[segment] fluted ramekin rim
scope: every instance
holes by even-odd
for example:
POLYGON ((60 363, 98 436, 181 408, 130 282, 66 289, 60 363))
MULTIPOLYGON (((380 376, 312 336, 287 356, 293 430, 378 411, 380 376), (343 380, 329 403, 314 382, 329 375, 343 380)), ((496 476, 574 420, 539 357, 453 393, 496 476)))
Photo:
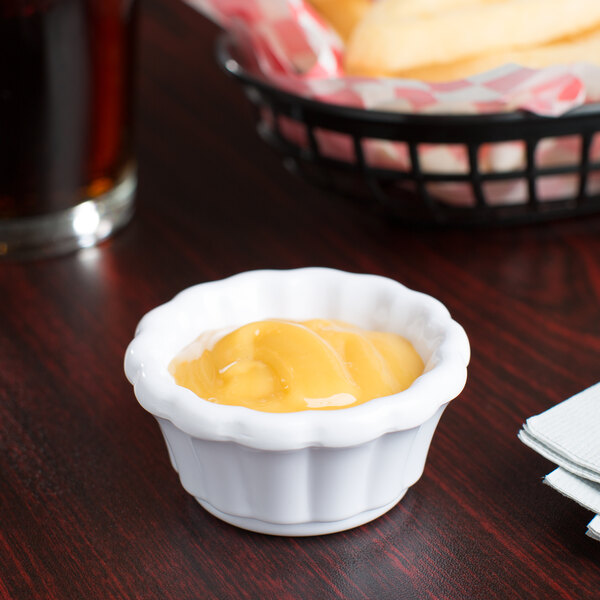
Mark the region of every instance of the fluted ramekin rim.
MULTIPOLYGON (((217 281, 198 284, 184 290, 169 301, 146 314, 139 323, 125 356, 125 372, 142 407, 155 416, 167 419, 184 432, 194 437, 216 441, 228 441, 263 450, 294 450, 312 446, 327 447, 344 447, 362 444, 394 431, 410 429, 424 423, 441 407, 457 396, 465 385, 470 354, 469 343, 464 329, 452 318, 444 305, 433 297, 410 289, 395 280, 376 275, 355 273, 320 267, 309 267, 301 269, 248 271, 217 281), (378 398, 354 407, 327 411, 311 410, 288 413, 269 413, 242 407, 221 405, 202 399, 189 390, 176 384, 168 369, 168 361, 160 344, 176 329, 181 329, 182 312, 197 304, 208 293, 236 294, 240 287, 257 284, 273 290, 275 297, 283 286, 295 286, 303 294, 318 293, 324 281, 333 289, 347 285, 359 286, 361 302, 375 301, 378 293, 393 301, 405 302, 417 308, 424 321, 423 329, 431 334, 435 346, 429 359, 429 368, 406 390, 394 395, 378 398)), ((193 338, 203 331, 190 332, 193 338)), ((344 300, 351 305, 353 298, 344 300)))

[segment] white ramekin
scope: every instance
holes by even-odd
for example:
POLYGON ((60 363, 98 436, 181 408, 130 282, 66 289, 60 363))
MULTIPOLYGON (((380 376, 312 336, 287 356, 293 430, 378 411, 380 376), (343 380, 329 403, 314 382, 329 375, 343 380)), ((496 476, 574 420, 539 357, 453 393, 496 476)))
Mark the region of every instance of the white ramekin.
POLYGON ((439 301, 386 278, 322 268, 309 268, 284 271, 263 270, 244 273, 223 280, 193 286, 144 316, 125 355, 125 372, 141 405, 156 417, 167 443, 170 458, 184 488, 208 511, 225 521, 250 530, 278 535, 312 535, 336 532, 368 522, 393 507, 422 474, 431 438, 444 408, 464 387, 470 351, 466 334, 439 301), (173 357, 203 331, 236 326, 268 318, 308 319, 319 318, 344 320, 364 328, 396 332, 410 340, 425 362, 425 372, 406 391, 345 409, 277 414, 212 403, 175 384, 167 366, 173 357))

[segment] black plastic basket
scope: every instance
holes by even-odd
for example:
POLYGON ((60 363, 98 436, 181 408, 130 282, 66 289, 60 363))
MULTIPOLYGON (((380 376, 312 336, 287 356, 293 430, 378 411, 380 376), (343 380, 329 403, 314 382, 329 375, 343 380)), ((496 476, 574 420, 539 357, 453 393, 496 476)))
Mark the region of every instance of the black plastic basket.
POLYGON ((598 181, 589 184, 595 172, 600 178, 600 163, 590 161, 590 150, 594 137, 600 130, 600 105, 587 105, 558 118, 541 117, 525 112, 518 112, 481 115, 417 115, 359 109, 327 104, 287 93, 254 76, 239 57, 231 38, 224 34, 217 42, 217 60, 224 70, 242 84, 248 97, 258 110, 259 122, 258 131, 262 138, 285 157, 285 164, 315 184, 345 195, 381 205, 391 215, 409 222, 448 224, 489 224, 528 223, 600 212, 600 191, 598 181), (513 170, 485 172, 480 167, 480 150, 484 145, 516 141, 523 145, 526 167, 513 170), (420 149, 425 144, 451 145, 462 149, 468 159, 469 168, 465 172, 443 173, 422 169, 420 149), (405 144, 410 157, 410 167, 405 170, 370 165, 365 158, 364 145, 367 140, 385 140, 405 144), (543 139, 569 137, 579 144, 578 160, 543 168, 536 164, 536 150, 543 139), (349 161, 325 155, 317 140, 318 130, 340 134, 351 143, 355 160, 349 161), (501 182, 522 182, 523 198, 511 204, 489 202, 489 188, 501 182), (538 183, 545 177, 568 176, 571 182, 569 197, 540 198, 538 183), (436 192, 449 184, 470 190, 468 205, 461 206, 436 192), (306 134, 306 144, 296 144, 281 131, 281 117, 301 125, 306 134))

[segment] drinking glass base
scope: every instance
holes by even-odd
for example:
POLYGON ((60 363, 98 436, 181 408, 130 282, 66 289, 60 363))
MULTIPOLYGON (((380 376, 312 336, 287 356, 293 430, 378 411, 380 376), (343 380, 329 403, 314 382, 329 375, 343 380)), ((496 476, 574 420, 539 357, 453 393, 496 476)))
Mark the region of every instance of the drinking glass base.
POLYGON ((101 195, 84 201, 67 210, 37 216, 0 220, 0 259, 29 259, 49 257, 67 253, 77 249, 92 246, 105 239, 122 227, 131 219, 134 209, 134 198, 137 182, 137 174, 135 165, 130 165, 113 188, 101 195))

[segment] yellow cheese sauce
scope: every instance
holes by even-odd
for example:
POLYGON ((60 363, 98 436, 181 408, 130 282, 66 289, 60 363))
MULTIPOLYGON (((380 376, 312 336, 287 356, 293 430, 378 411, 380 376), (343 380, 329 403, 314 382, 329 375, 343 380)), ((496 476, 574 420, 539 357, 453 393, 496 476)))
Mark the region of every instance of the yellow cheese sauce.
POLYGON ((223 336, 214 343, 215 332, 205 334, 179 353, 170 363, 169 370, 178 385, 188 388, 202 398, 220 404, 242 406, 261 411, 282 413, 317 409, 324 410, 351 407, 375 398, 396 393, 408 388, 424 369, 423 361, 408 341, 397 334, 364 330, 340 321, 315 319, 307 321, 266 320, 245 325, 223 336))

